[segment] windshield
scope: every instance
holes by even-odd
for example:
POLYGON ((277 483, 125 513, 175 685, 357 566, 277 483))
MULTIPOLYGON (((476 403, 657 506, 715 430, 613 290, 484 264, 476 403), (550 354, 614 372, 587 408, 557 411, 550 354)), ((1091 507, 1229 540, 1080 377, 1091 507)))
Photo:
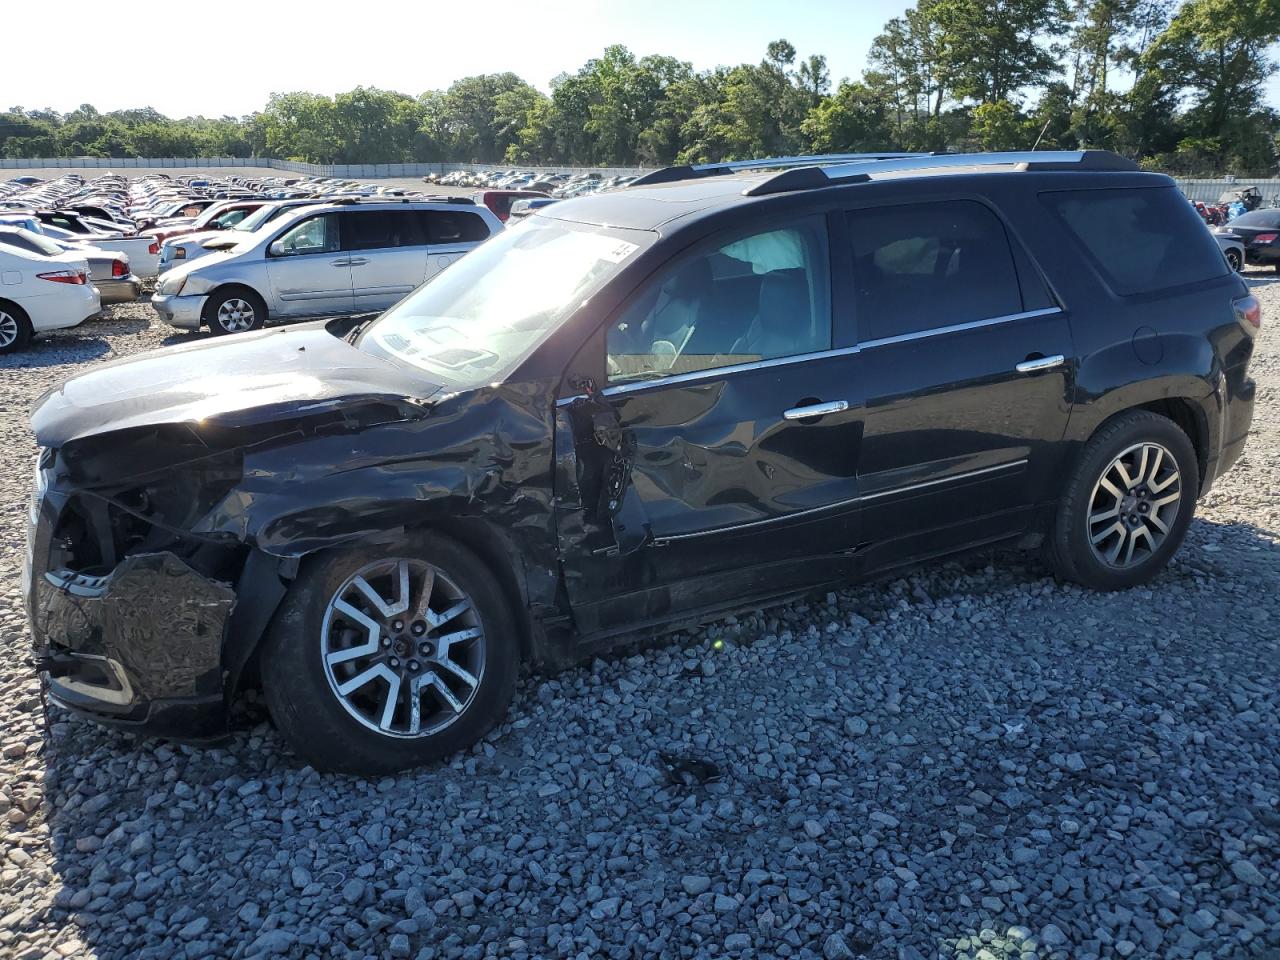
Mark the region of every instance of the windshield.
POLYGON ((597 226, 534 218, 489 240, 382 315, 360 338, 360 348, 410 364, 455 387, 472 387, 501 380, 629 259, 655 238, 651 232, 607 229, 597 226))
POLYGON ((268 204, 259 208, 231 227, 233 231, 252 232, 277 213, 281 212, 284 208, 268 204))

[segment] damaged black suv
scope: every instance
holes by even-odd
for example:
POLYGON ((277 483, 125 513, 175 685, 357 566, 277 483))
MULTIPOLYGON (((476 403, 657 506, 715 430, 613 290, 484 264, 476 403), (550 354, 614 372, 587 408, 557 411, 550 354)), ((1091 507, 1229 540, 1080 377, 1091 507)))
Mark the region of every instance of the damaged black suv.
POLYGON ((1246 372, 1259 322, 1258 305, 1171 181, 1104 152, 888 158, 807 158, 660 170, 625 190, 551 205, 482 246, 375 320, 310 323, 114 361, 73 378, 41 399, 32 416, 40 451, 31 515, 26 594, 40 673, 56 703, 125 728, 196 740, 225 733, 229 705, 246 683, 261 682, 273 719, 301 757, 320 768, 375 774, 429 761, 473 743, 504 716, 521 665, 555 670, 624 640, 969 548, 1004 542, 1040 549, 1058 575, 1100 589, 1126 588, 1157 575, 1183 540, 1198 496, 1240 455, 1252 416, 1254 385, 1246 372))

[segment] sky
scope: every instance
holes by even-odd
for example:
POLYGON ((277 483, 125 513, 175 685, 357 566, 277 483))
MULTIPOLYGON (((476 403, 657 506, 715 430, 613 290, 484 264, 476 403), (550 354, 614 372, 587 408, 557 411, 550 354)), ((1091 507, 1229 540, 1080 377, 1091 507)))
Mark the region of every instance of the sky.
MULTIPOLYGON (((67 112, 88 101, 101 111, 150 106, 171 117, 242 115, 261 109, 272 92, 306 91, 331 95, 363 84, 415 95, 469 75, 510 70, 546 92, 555 74, 573 71, 612 43, 623 43, 639 56, 658 52, 689 61, 698 69, 760 61, 770 40, 787 38, 801 55, 826 54, 833 81, 860 76, 869 46, 884 24, 910 6, 905 0, 580 0, 486 0, 482 2, 375 0, 339 4, 334 0, 221 0, 217 2, 132 0, 103 27, 103 0, 62 0, 56 5, 59 21, 84 27, 58 30, 56 68, 43 43, 13 43, 13 37, 39 37, 47 25, 47 9, 31 0, 18 0, 20 7, 6 11, 5 69, 0 84, 0 109, 19 106, 67 112), (485 12, 473 18, 453 14, 472 6, 485 12)), ((1280 107, 1280 76, 1268 88, 1268 102, 1280 107)))

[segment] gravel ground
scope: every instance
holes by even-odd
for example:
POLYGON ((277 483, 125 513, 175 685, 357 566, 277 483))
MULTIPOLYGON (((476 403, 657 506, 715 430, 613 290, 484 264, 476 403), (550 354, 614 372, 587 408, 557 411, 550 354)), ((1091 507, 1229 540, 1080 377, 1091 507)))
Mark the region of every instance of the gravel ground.
POLYGON ((522 684, 507 722, 477 748, 444 767, 372 782, 322 775, 297 763, 251 707, 244 729, 216 750, 139 741, 56 712, 46 740, 17 584, 33 445, 25 414, 38 393, 77 369, 173 340, 146 306, 115 307, 112 320, 39 342, 30 353, 0 360, 0 900, 0 957, 574 957, 1073 958, 1280 957, 1280 499, 1280 281, 1258 273, 1249 278, 1267 313, 1254 371, 1260 385, 1255 431, 1243 460, 1205 500, 1178 561, 1152 588, 1105 596, 1058 585, 1024 555, 986 556, 708 626, 661 649, 522 684), (722 773, 713 783, 670 783, 663 753, 706 759, 722 773))

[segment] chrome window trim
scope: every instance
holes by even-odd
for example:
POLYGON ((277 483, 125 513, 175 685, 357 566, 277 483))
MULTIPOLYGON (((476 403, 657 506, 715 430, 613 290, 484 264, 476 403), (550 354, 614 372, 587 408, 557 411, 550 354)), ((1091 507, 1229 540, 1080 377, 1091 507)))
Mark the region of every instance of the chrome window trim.
POLYGON ((691 382, 700 380, 715 379, 725 375, 746 371, 764 369, 796 363, 854 354, 860 351, 860 345, 844 348, 735 364, 663 377, 608 386, 602 392, 607 396, 636 392, 665 385, 691 382))
POLYGON ((1029 460, 1022 458, 1017 460, 941 478, 905 485, 783 515, 729 526, 654 538, 653 545, 658 546, 669 543, 746 530, 854 505, 890 496, 903 494, 948 483, 965 480, 995 472, 1007 470, 1026 465, 1029 460))
MULTIPOLYGON (((1062 307, 1056 306, 974 321, 960 323, 860 342, 855 346, 811 353, 741 363, 647 380, 606 386, 602 392, 606 397, 640 392, 667 385, 696 382, 742 372, 855 354, 862 350, 978 329, 1026 319, 1030 319, 1062 313, 1062 307)), ((574 397, 557 400, 558 405, 568 403, 574 397)))
POLYGON ((1020 320, 1052 315, 1061 313, 1063 308, 1055 306, 980 320, 944 326, 861 342, 862 348, 871 348, 923 339, 931 337, 987 327, 1020 320))

